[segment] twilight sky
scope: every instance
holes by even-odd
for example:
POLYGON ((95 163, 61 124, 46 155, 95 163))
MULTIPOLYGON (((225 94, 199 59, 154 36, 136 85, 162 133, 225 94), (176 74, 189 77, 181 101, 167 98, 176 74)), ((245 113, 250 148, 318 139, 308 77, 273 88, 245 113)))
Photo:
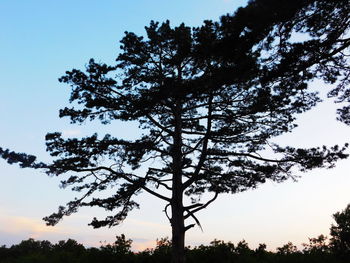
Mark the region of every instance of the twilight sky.
MULTIPOLYGON (((115 1, 69 0, 54 1, 38 0, 1 0, 0 8, 0 147, 37 155, 40 160, 50 160, 45 150, 44 136, 48 132, 60 131, 67 137, 82 136, 97 132, 101 134, 108 132, 119 137, 137 133, 136 126, 118 124, 103 126, 95 122, 81 126, 69 124, 69 119, 58 119, 58 110, 68 104, 69 88, 56 80, 71 68, 83 68, 90 58, 112 64, 118 53, 119 41, 126 30, 141 34, 150 20, 162 21, 169 19, 173 26, 183 22, 191 26, 199 26, 204 19, 218 19, 220 15, 234 11, 238 6, 246 4, 246 0, 180 0, 176 1, 146 0, 115 1)), ((207 244, 215 238, 235 242, 244 239, 253 247, 265 242, 271 250, 290 241, 298 245, 320 234, 328 235, 333 213, 343 209, 350 201, 350 159, 338 163, 336 168, 329 170, 315 170, 302 175, 297 183, 289 181, 282 184, 268 183, 255 190, 235 195, 223 195, 207 209, 198 215, 204 230, 194 229, 187 232, 187 245, 207 244)), ((87 226, 93 216, 104 215, 104 211, 97 209, 81 209, 78 213, 66 218, 55 227, 46 227, 41 218, 54 212, 60 204, 64 204, 75 196, 70 190, 58 188, 60 178, 50 178, 41 172, 10 166, 0 159, 0 245, 10 245, 31 237, 42 240, 47 239, 53 242, 71 237, 88 246, 99 246, 101 242, 113 242, 114 236, 123 233, 134 241, 134 249, 142 249, 154 245, 156 238, 170 236, 170 226, 162 211, 164 206, 162 202, 146 194, 139 196, 141 209, 133 211, 122 225, 109 229, 93 229, 87 226)), ((300 116, 298 120, 299 127, 289 134, 276 138, 275 142, 302 147, 341 144, 350 141, 350 128, 334 120, 336 105, 326 99, 313 110, 300 116)), ((325 94, 329 88, 317 81, 313 87, 325 94)))

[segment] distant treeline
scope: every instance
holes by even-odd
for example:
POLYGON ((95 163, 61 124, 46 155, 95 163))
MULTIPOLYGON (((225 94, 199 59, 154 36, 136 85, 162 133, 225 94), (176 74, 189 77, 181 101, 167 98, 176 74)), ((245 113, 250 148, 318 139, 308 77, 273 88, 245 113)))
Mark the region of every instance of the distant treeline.
MULTIPOLYGON (((266 251, 266 244, 261 244, 255 249, 249 248, 248 243, 243 240, 235 245, 230 242, 226 242, 219 240, 214 240, 208 245, 201 245, 197 247, 186 247, 186 263, 305 263, 341 263, 350 262, 350 203, 343 211, 335 213, 333 217, 336 223, 330 227, 330 239, 323 235, 313 238, 309 238, 309 242, 302 245, 303 249, 299 249, 290 242, 276 249, 276 252, 266 251)), ((86 248, 81 244, 74 240, 70 239, 53 244, 48 241, 39 241, 32 239, 25 240, 18 244, 8 247, 4 246, 0 247, 0 263, 167 263, 171 261, 171 243, 169 239, 165 238, 158 240, 155 249, 147 249, 141 252, 135 252, 131 251, 132 239, 126 239, 125 235, 116 236, 116 241, 112 244, 103 245, 98 248, 86 248)))
MULTIPOLYGON (((132 241, 122 236, 117 236, 116 240, 113 244, 103 245, 99 248, 86 248, 81 244, 74 240, 70 239, 53 244, 48 241, 38 241, 33 239, 29 239, 8 248, 5 246, 0 247, 0 262, 5 263, 105 263, 166 263, 170 262, 171 256, 171 242, 165 238, 157 241, 157 246, 153 249, 147 249, 141 252, 132 252, 131 247, 132 241)), ((329 263, 336 262, 350 262, 350 257, 348 253, 342 253, 334 249, 327 241, 325 236, 321 235, 316 238, 310 238, 308 244, 303 244, 303 249, 299 250, 291 242, 281 247, 277 248, 276 252, 266 251, 266 244, 260 244, 257 249, 250 249, 246 242, 242 241, 235 245, 233 243, 216 240, 212 241, 209 245, 201 245, 197 247, 188 247, 186 251, 186 257, 187 263, 214 263, 247 263, 254 262, 258 263, 308 262, 316 263, 325 262, 329 263)))

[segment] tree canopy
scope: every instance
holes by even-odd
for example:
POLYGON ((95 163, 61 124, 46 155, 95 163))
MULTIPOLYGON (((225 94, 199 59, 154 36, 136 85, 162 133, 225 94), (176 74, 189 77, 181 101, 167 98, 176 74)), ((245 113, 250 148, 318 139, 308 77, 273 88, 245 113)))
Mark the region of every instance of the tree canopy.
POLYGON ((334 219, 336 224, 332 225, 330 229, 330 233, 332 237, 331 240, 331 246, 336 253, 343 255, 350 255, 350 203, 343 211, 335 213, 333 216, 334 219))
POLYGON ((316 93, 308 89, 309 83, 317 77, 329 83, 339 82, 340 87, 347 85, 349 69, 344 53, 348 51, 350 42, 346 34, 349 27, 349 0, 334 1, 300 0, 296 1, 256 0, 232 14, 224 15, 218 22, 205 21, 201 27, 191 28, 183 24, 172 28, 169 21, 161 23, 152 21, 146 28, 146 36, 140 36, 128 31, 121 41, 120 52, 115 65, 108 65, 90 60, 85 71, 74 69, 68 72, 59 80, 71 86, 70 102, 74 106, 60 110, 60 117, 68 117, 73 124, 97 120, 106 125, 116 120, 137 122, 142 130, 142 136, 134 141, 108 134, 100 137, 96 134, 82 138, 66 139, 59 133, 49 133, 46 137, 47 150, 54 159, 52 163, 47 164, 36 162, 36 157, 0 149, 0 155, 11 163, 19 162, 22 167, 43 168, 50 175, 69 174, 68 178, 62 181, 62 187, 72 186, 73 191, 82 192, 78 198, 59 208, 58 212, 44 218, 48 225, 54 225, 83 206, 98 206, 112 212, 110 216, 101 219, 93 218, 92 227, 114 226, 120 223, 132 209, 140 207, 133 197, 142 192, 146 192, 165 201, 165 212, 172 226, 172 234, 175 262, 182 262, 184 253, 184 233, 195 224, 185 224, 186 219, 191 218, 200 226, 195 213, 205 208, 222 193, 235 193, 254 188, 268 180, 279 182, 295 177, 297 169, 304 172, 314 168, 333 167, 336 161, 348 157, 344 152, 347 146, 317 147, 307 149, 278 145, 271 142, 274 137, 293 131, 297 115, 310 109, 320 101, 316 93), (117 189, 114 195, 103 198, 93 196, 97 192, 103 191, 112 186, 117 189), (201 204, 201 196, 205 193, 211 193, 213 198, 201 204), (190 204, 183 196, 190 196, 190 204))

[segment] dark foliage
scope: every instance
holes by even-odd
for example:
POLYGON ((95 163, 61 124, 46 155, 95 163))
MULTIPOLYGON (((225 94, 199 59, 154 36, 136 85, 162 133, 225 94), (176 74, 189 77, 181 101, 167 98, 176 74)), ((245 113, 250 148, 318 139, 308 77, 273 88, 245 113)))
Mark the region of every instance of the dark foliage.
POLYGON ((346 255, 350 256, 350 203, 343 211, 335 213, 333 216, 334 220, 335 220, 336 224, 331 226, 330 233, 332 237, 331 240, 331 247, 334 251, 336 253, 340 255, 346 255))
MULTIPOLYGON (((139 252, 132 252, 130 249, 131 240, 126 240, 124 236, 117 236, 117 241, 113 244, 101 246, 100 248, 86 248, 73 240, 61 241, 56 244, 52 244, 48 241, 38 241, 30 239, 8 248, 4 246, 0 248, 0 263, 70 263, 166 263, 170 262, 171 256, 171 242, 167 239, 163 239, 159 240, 155 248, 139 252)), ((337 253, 332 253, 330 249, 326 251, 319 250, 310 252, 309 250, 298 251, 294 245, 289 243, 280 248, 276 252, 266 251, 266 245, 262 244, 256 249, 251 249, 245 241, 241 241, 236 245, 219 240, 214 240, 208 245, 202 245, 192 248, 186 248, 186 262, 191 263, 210 263, 214 262, 221 263, 293 263, 297 262, 304 263, 344 263, 349 261, 349 256, 339 257, 337 253)))

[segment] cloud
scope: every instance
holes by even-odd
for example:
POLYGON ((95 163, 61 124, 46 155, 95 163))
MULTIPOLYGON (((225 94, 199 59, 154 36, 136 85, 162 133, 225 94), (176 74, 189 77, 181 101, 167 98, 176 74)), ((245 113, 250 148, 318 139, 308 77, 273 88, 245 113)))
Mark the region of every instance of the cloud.
POLYGON ((77 137, 75 136, 81 135, 82 131, 81 133, 81 130, 77 129, 71 129, 67 130, 63 130, 62 132, 62 136, 65 137, 77 137))
POLYGON ((46 226, 45 224, 41 219, 14 215, 10 215, 0 208, 0 246, 4 243, 7 245, 15 244, 22 240, 27 240, 25 239, 32 238, 42 240, 59 240, 64 239, 67 235, 69 238, 72 229, 66 227, 54 226, 56 227, 46 226))
MULTIPOLYGON (((115 240, 115 234, 111 235, 110 230, 102 229, 98 231, 90 229, 86 229, 71 221, 70 225, 62 224, 57 225, 54 227, 48 226, 39 218, 21 216, 12 214, 8 211, 0 207, 0 246, 5 245, 10 246, 14 244, 18 244, 21 240, 26 240, 29 238, 33 238, 37 240, 48 240, 53 243, 70 238, 74 239, 81 243, 87 247, 100 247, 101 245, 112 244, 115 240)), ((126 238, 132 239, 132 250, 136 252, 142 251, 148 248, 154 248, 156 245, 156 237, 154 237, 149 233, 153 233, 155 228, 161 231, 169 230, 167 225, 130 218, 128 219, 129 225, 128 227, 133 229, 132 233, 126 233, 126 238), (145 237, 139 237, 140 233, 145 237)), ((83 216, 76 215, 80 222, 83 216)))
POLYGON ((30 235, 30 237, 37 238, 46 233, 55 233, 62 232, 62 229, 58 227, 50 227, 45 225, 45 224, 42 220, 25 217, 15 216, 6 216, 1 218, 0 219, 0 231, 5 232, 11 234, 23 234, 25 233, 30 235))
POLYGON ((144 239, 134 238, 133 241, 132 246, 132 250, 135 251, 144 251, 146 249, 150 248, 154 248, 156 245, 156 240, 152 240, 144 239))

